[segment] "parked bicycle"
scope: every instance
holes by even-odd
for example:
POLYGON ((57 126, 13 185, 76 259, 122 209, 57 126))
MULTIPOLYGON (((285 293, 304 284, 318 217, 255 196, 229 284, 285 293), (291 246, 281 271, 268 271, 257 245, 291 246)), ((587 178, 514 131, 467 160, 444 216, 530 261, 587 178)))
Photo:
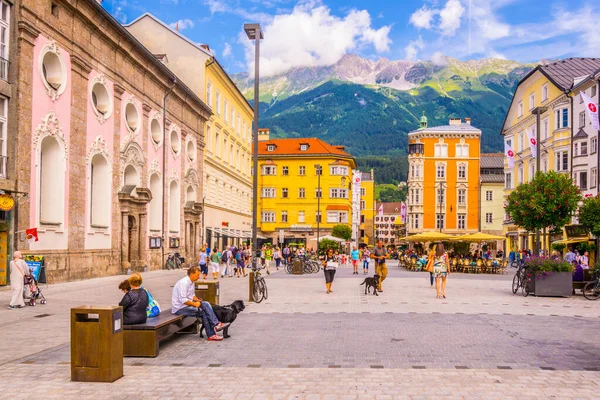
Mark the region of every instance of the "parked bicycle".
POLYGON ((165 265, 165 269, 171 270, 174 269, 180 269, 182 268, 185 261, 185 259, 177 252, 173 253, 169 253, 166 260, 165 265))
POLYGON ((597 300, 600 296, 600 271, 596 270, 593 274, 593 279, 586 284, 583 289, 583 294, 586 299, 591 300, 597 300))
POLYGON ((254 273, 253 288, 252 295, 254 302, 259 303, 264 300, 268 299, 268 291, 265 279, 261 275, 260 270, 264 269, 264 266, 258 266, 257 263, 257 268, 252 268, 254 273))
POLYGON ((516 262, 512 262, 511 268, 518 268, 516 273, 513 279, 512 288, 513 295, 517 293, 519 289, 523 287, 523 283, 525 279, 525 269, 524 264, 520 264, 516 262))

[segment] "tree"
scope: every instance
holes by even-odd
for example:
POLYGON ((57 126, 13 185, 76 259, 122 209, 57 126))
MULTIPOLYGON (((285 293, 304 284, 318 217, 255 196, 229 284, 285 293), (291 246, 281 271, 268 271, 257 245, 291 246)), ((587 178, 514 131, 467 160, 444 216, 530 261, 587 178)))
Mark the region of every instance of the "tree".
POLYGON ((515 224, 529 231, 551 227, 558 229, 569 223, 573 214, 576 210, 582 197, 581 192, 569 176, 552 171, 545 173, 538 172, 531 182, 519 185, 508 197, 508 203, 506 207, 506 211, 515 224))
MULTIPOLYGON (((600 240, 600 195, 595 197, 589 197, 584 199, 582 205, 579 210, 579 223, 583 226, 597 238, 597 241, 600 240)), ((600 252, 600 243, 597 243, 596 247, 596 251, 600 252)), ((596 260, 600 259, 600 255, 598 252, 597 255, 596 260)))
POLYGON ((380 192, 378 201, 383 202, 401 202, 406 200, 406 190, 401 190, 389 188, 383 188, 380 192))
POLYGON ((332 229, 332 236, 333 236, 347 240, 347 241, 351 239, 352 235, 352 231, 351 227, 347 225, 339 224, 340 225, 335 225, 332 229))
POLYGON ((319 254, 325 254, 328 249, 330 248, 334 250, 335 251, 339 250, 340 245, 338 242, 328 239, 321 239, 318 246, 319 252, 319 254))

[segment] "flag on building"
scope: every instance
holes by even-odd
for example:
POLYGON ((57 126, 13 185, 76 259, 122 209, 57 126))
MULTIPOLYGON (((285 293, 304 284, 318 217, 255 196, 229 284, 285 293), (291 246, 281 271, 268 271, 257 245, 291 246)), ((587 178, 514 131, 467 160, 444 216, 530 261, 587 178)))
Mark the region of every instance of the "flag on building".
POLYGON ((382 203, 378 209, 378 216, 383 216, 383 205, 382 203))
POLYGON ((39 241, 37 228, 31 228, 25 230, 26 237, 29 243, 33 243, 39 241))
POLYGON ((535 137, 534 128, 531 129, 527 131, 529 144, 531 152, 532 158, 536 158, 537 156, 537 140, 535 137))
POLYGON ((403 201, 401 204, 401 219, 403 223, 406 223, 406 205, 403 201))
POLYGON ((513 150, 511 145, 508 144, 508 142, 505 142, 505 158, 507 158, 508 164, 508 168, 512 169, 513 167, 514 169, 514 156, 515 154, 513 150))
POLYGON ((582 90, 581 97, 586 106, 588 113, 592 126, 592 128, 596 130, 600 130, 600 124, 598 114, 598 107, 591 98, 589 98, 582 90))

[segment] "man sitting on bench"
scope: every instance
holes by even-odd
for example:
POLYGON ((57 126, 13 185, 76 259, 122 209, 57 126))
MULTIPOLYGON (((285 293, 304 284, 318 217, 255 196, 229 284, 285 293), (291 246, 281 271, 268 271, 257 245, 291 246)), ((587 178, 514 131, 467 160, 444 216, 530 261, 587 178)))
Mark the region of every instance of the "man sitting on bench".
POLYGON ((192 316, 201 319, 207 333, 208 341, 221 341, 223 338, 217 335, 215 331, 220 331, 226 328, 230 323, 224 324, 219 321, 215 315, 210 303, 205 301, 195 296, 194 282, 198 280, 200 276, 200 269, 196 266, 191 266, 187 272, 187 276, 181 279, 175 284, 172 294, 172 313, 178 315, 192 316))

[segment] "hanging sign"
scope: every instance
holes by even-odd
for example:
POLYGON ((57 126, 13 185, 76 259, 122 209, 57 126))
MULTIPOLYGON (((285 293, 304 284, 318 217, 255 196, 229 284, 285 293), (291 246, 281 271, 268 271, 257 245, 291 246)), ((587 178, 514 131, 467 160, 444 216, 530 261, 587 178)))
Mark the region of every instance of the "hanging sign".
POLYGON ((15 203, 13 197, 9 194, 1 194, 0 197, 0 210, 5 211, 9 211, 13 208, 15 203))

